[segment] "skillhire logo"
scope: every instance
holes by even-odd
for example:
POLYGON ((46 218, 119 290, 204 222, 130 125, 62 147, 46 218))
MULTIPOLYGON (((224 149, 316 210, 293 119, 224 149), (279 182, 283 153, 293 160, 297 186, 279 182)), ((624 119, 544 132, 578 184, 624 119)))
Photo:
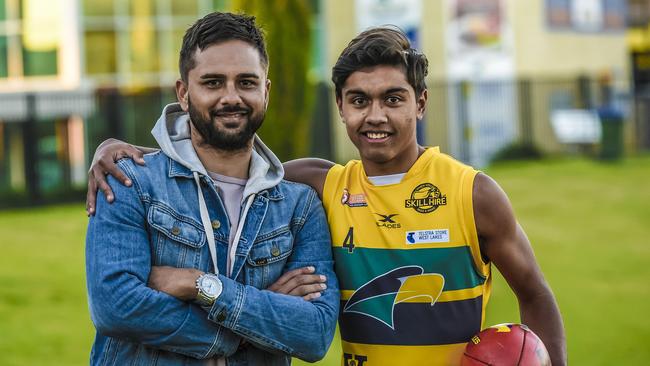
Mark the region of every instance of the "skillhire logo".
POLYGON ((440 206, 447 205, 447 198, 437 187, 430 183, 422 183, 415 188, 412 192, 410 198, 405 200, 405 208, 411 208, 420 213, 429 213, 435 211, 440 206))

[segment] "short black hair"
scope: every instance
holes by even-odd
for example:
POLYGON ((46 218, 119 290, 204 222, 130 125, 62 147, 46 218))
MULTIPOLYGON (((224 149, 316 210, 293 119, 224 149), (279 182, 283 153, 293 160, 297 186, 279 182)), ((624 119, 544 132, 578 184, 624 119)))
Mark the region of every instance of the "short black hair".
POLYGON ((425 55, 412 47, 406 35, 399 28, 390 26, 383 26, 371 28, 361 33, 351 41, 342 52, 332 70, 332 80, 335 86, 337 99, 341 97, 342 88, 349 76, 354 72, 363 68, 381 65, 403 66, 408 81, 418 97, 426 88, 425 79, 428 73, 428 61, 425 55))
POLYGON ((197 49, 202 50, 214 44, 231 40, 241 40, 250 44, 256 48, 259 52, 261 61, 264 67, 268 67, 268 57, 263 32, 255 23, 255 17, 243 14, 236 14, 224 12, 213 12, 196 21, 186 32, 183 38, 179 61, 179 70, 183 81, 187 81, 187 77, 190 70, 195 67, 194 53, 197 49))

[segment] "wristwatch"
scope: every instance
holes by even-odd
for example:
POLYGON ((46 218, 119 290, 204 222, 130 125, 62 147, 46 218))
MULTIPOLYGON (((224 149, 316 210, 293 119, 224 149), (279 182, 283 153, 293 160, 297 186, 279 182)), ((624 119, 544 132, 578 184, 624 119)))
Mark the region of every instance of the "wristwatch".
POLYGON ((195 301, 200 305, 203 306, 211 306, 222 292, 222 284, 220 280, 216 274, 205 273, 197 278, 196 283, 196 287, 198 291, 195 301))

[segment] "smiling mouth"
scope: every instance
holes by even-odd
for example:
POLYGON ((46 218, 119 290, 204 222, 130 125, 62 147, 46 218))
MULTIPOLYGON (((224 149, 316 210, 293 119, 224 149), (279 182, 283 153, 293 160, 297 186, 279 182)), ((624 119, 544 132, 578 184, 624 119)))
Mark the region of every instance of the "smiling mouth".
POLYGON ((369 131, 362 133, 362 134, 371 140, 379 140, 384 139, 390 136, 390 134, 386 132, 377 132, 369 131))
POLYGON ((248 113, 241 111, 243 112, 224 112, 218 113, 217 112, 216 117, 225 118, 240 118, 246 115, 248 113))

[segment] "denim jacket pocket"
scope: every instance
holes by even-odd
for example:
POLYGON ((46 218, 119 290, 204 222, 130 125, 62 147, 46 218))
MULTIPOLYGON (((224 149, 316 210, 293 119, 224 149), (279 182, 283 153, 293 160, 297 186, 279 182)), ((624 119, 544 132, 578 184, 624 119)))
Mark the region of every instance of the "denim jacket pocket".
POLYGON ((249 279, 249 283, 258 288, 266 288, 281 276, 288 257, 291 255, 293 248, 293 237, 288 228, 284 229, 276 230, 268 235, 262 235, 257 238, 263 239, 255 242, 251 249, 247 259, 247 272, 249 279))
POLYGON ((197 267, 200 262, 201 251, 206 241, 206 235, 201 225, 193 219, 179 214, 173 210, 163 205, 152 205, 147 217, 149 225, 154 229, 152 233, 152 241, 155 255, 154 262, 155 265, 165 265, 177 267, 197 267))

